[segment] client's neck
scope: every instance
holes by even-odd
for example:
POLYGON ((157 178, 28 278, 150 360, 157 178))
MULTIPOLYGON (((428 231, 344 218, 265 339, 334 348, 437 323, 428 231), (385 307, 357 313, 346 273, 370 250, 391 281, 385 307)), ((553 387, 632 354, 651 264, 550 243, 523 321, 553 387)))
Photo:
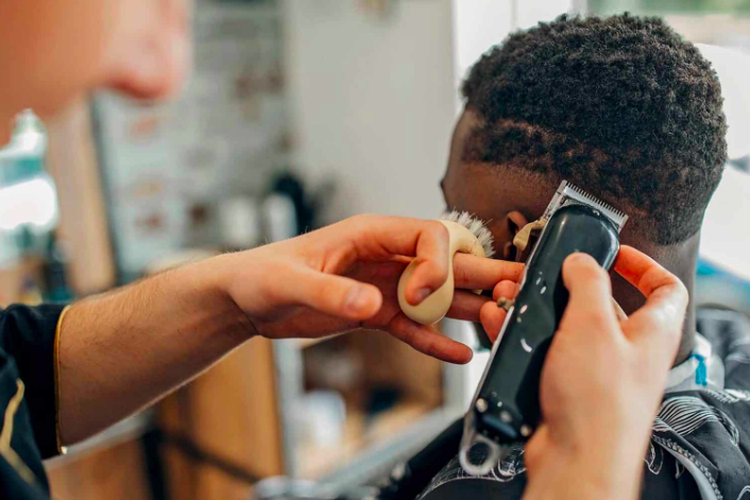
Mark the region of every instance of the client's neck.
MULTIPOLYGON (((679 364, 686 360, 691 354, 695 344, 696 322, 694 301, 694 291, 698 252, 699 235, 698 233, 685 242, 668 247, 650 248, 641 248, 641 250, 648 254, 680 279, 689 291, 690 299, 683 327, 683 333, 674 364, 679 364)), ((645 300, 640 292, 626 282, 618 275, 613 275, 613 295, 626 313, 631 314, 642 306, 645 300)))
POLYGON ((690 299, 686 313, 685 321, 683 327, 683 333, 675 361, 675 365, 682 363, 690 356, 694 348, 695 343, 696 325, 696 321, 695 308, 693 300, 694 296, 695 270, 695 266, 692 273, 687 276, 679 276, 689 291, 690 299))

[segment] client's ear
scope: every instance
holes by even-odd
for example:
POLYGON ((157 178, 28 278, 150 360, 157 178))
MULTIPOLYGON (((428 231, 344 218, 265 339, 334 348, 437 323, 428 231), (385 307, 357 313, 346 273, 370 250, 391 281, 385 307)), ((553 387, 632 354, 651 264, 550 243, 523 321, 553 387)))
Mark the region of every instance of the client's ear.
POLYGON ((505 217, 505 224, 507 228, 509 239, 504 245, 502 252, 503 253, 502 258, 505 260, 516 260, 520 257, 515 246, 513 244, 513 239, 520 230, 528 224, 528 220, 523 214, 518 211, 510 211, 505 217))

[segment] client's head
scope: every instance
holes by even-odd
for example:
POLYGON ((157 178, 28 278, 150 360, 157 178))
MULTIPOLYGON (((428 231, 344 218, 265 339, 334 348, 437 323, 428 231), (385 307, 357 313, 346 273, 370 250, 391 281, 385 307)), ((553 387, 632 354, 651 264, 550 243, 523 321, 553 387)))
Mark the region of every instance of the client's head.
MULTIPOLYGON (((442 185, 448 207, 469 211, 487 221, 495 237, 497 254, 502 258, 514 259, 513 235, 527 223, 540 216, 561 180, 567 180, 631 216, 621 236, 623 242, 638 247, 690 282, 694 272, 700 228, 707 204, 720 180, 726 157, 725 126, 719 82, 714 71, 698 50, 658 19, 623 15, 606 18, 561 17, 553 22, 511 35, 504 43, 491 49, 474 65, 462 88, 466 107, 455 128, 448 168, 442 185)), ((628 296, 623 283, 614 282, 614 292, 626 310, 638 308, 639 300, 628 296)))

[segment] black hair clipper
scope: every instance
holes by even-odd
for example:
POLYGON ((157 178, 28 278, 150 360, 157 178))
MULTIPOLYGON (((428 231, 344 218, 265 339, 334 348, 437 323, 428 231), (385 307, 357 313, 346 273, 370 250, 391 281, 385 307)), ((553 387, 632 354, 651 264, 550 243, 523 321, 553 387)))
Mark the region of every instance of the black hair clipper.
POLYGON ((509 311, 498 341, 494 344, 491 356, 469 410, 464 419, 464 431, 460 449, 461 466, 470 474, 481 475, 488 474, 512 443, 528 440, 540 420, 539 385, 542 366, 552 338, 557 329, 568 301, 568 292, 562 280, 562 265, 567 256, 576 252, 583 252, 592 256, 604 269, 610 269, 619 251, 619 232, 628 220, 626 215, 575 187, 563 181, 542 217, 547 221, 527 262, 519 293, 509 311), (478 464, 471 462, 469 452, 476 443, 483 443, 488 449, 483 462, 478 464))

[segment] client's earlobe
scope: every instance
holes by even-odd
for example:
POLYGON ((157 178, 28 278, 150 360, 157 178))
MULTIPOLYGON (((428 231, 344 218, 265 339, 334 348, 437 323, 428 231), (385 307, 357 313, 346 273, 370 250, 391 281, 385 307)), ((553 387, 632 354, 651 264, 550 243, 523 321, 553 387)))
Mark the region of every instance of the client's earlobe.
POLYGON ((528 223, 527 219, 520 211, 511 211, 505 217, 510 241, 503 246, 503 258, 506 260, 518 260, 521 254, 513 243, 515 237, 528 223))

